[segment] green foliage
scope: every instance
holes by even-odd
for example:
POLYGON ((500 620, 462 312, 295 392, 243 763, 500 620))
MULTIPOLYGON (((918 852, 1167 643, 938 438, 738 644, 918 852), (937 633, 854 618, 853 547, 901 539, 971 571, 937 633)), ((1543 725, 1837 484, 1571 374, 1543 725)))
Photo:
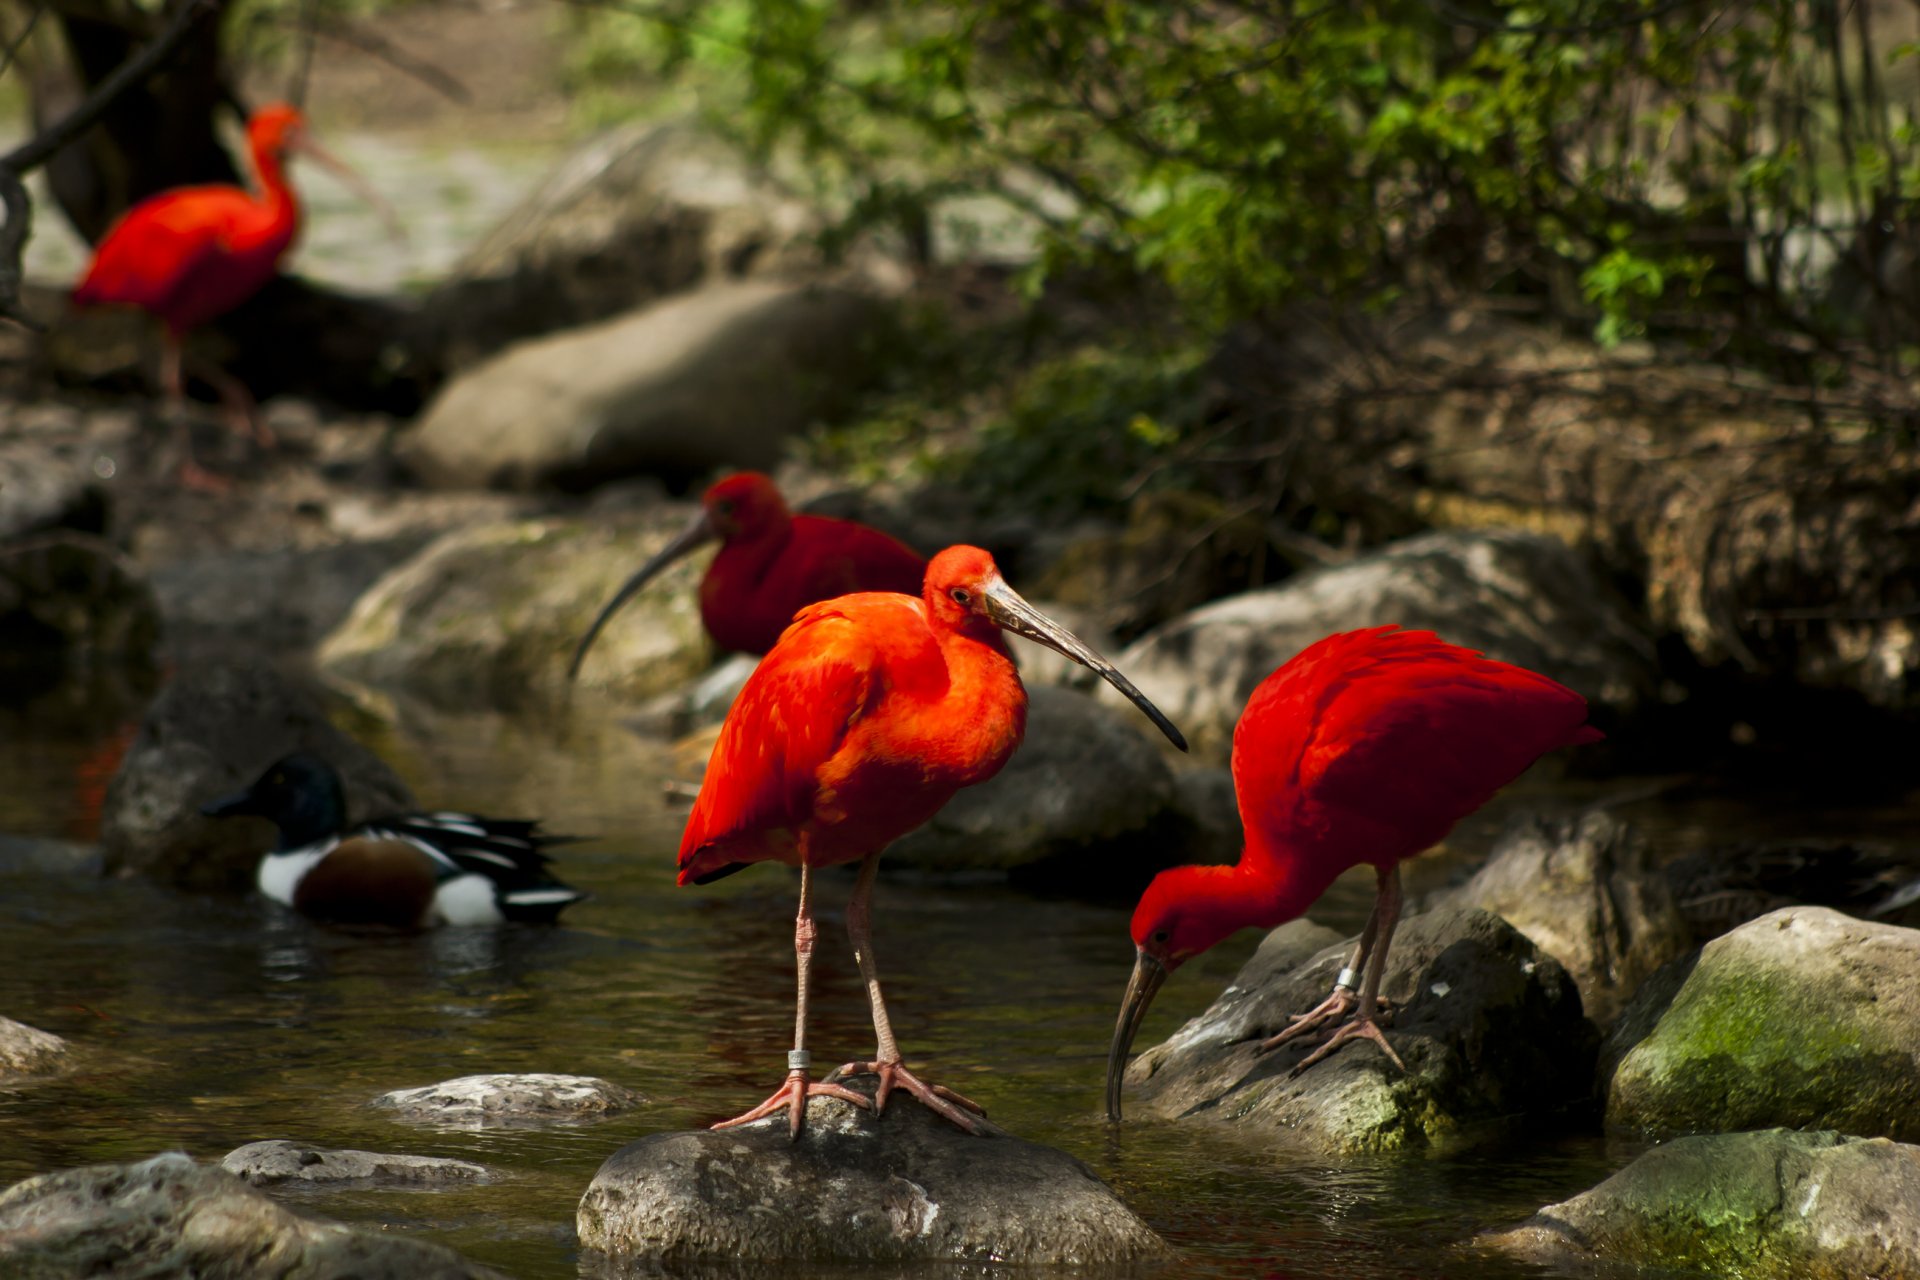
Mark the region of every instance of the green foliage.
POLYGON ((1640 0, 1637 7, 1576 0, 1284 0, 1258 5, 1232 0, 984 0, 964 7, 907 0, 608 0, 579 9, 571 71, 580 86, 663 79, 696 95, 720 124, 758 149, 795 155, 852 220, 926 218, 953 194, 988 194, 1021 211, 1040 228, 1040 272, 1071 262, 1122 267, 1170 286, 1185 323, 1213 327, 1308 299, 1382 300, 1418 291, 1520 295, 1613 341, 1645 329, 1719 336, 1733 323, 1759 333, 1824 323, 1812 302, 1821 262, 1793 227, 1862 225, 1920 195, 1920 148, 1888 85, 1913 82, 1916 48, 1876 32, 1878 7, 1811 0, 1640 0))

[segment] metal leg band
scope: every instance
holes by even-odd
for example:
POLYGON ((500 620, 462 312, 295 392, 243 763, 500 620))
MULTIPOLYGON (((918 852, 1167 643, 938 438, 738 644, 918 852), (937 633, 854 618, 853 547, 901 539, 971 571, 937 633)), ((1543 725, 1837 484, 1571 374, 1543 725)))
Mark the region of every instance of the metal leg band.
POLYGON ((1342 968, 1336 979, 1335 988, 1353 992, 1357 991, 1360 975, 1355 969, 1349 966, 1342 968))
POLYGON ((811 1063, 811 1052, 803 1049, 792 1049, 787 1056, 788 1071, 805 1071, 810 1069, 811 1063))

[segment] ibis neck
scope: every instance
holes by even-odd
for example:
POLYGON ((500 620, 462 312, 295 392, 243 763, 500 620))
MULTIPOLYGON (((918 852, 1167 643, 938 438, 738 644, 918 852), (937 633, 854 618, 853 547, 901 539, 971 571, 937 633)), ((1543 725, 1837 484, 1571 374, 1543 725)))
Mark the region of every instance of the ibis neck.
POLYGON ((942 731, 952 744, 952 759, 966 761, 964 785, 984 780, 996 773, 1023 739, 1028 705, 1026 692, 997 628, 955 629, 934 628, 947 682, 937 695, 944 710, 942 731))
POLYGON ((1302 916, 1321 895, 1332 879, 1315 874, 1309 865, 1299 862, 1268 862, 1244 852, 1239 862, 1230 866, 1187 868, 1193 877, 1182 893, 1191 913, 1210 922, 1214 937, 1208 946, 1248 927, 1269 929, 1302 916))

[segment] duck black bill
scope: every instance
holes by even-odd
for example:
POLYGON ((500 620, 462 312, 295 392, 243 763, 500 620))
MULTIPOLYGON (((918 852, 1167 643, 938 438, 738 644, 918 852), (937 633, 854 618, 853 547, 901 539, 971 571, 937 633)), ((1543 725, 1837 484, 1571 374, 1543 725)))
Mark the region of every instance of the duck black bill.
POLYGON ((986 613, 1000 627, 1040 643, 1095 672, 1132 701, 1179 750, 1188 751, 1188 744, 1179 730, 1112 664, 1059 624, 1036 609, 1003 581, 997 581, 985 590, 986 613))
POLYGON ((258 814, 259 810, 255 807, 252 790, 248 789, 206 802, 200 806, 199 813, 204 816, 217 818, 258 814))
POLYGON ((577 646, 568 669, 568 680, 575 679, 591 646, 611 617, 655 576, 675 561, 718 536, 704 510, 677 535, 628 579, 600 611, 577 646))
POLYGON ((1109 1122, 1118 1123, 1122 1120, 1121 1097, 1125 1066, 1130 1049, 1149 1005, 1167 976, 1167 969, 1143 949, 1136 949, 1136 961, 1120 1010, 1110 1051, 1106 1084, 1106 1109, 1109 1122))

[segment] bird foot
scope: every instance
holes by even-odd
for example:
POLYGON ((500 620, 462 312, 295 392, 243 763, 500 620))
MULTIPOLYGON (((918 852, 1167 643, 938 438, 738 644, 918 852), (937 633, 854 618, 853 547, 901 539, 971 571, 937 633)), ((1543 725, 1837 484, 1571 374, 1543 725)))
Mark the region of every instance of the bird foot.
POLYGON ((188 459, 180 464, 177 473, 178 484, 187 489, 212 494, 225 494, 231 490, 233 483, 229 478, 203 468, 195 461, 188 459))
POLYGON ((1289 1073, 1289 1078, 1297 1077, 1312 1066, 1330 1056, 1350 1041, 1363 1038, 1375 1042, 1403 1075, 1407 1071, 1404 1063, 1388 1042, 1374 1018, 1356 1017, 1341 1026, 1311 1054, 1293 1067, 1289 1073))
POLYGON ((765 1101, 742 1115, 711 1125, 713 1130, 725 1130, 753 1123, 777 1112, 784 1108, 788 1111, 790 1138, 797 1139, 802 1127, 808 1101, 813 1096, 823 1096, 837 1098, 860 1107, 877 1110, 873 1102, 865 1095, 828 1080, 813 1082, 804 1068, 791 1070, 781 1087, 765 1101))
POLYGON ((877 1076, 879 1083, 873 1098, 873 1109, 876 1115, 883 1111, 888 1098, 896 1086, 902 1088, 923 1105, 971 1136, 986 1136, 976 1117, 984 1118, 986 1113, 983 1107, 955 1091, 940 1085, 929 1085, 907 1070, 901 1061, 876 1061, 846 1063, 827 1077, 830 1082, 858 1073, 877 1076))
MULTIPOLYGON (((1277 1034, 1262 1041, 1255 1048, 1256 1055, 1267 1053, 1288 1042, 1323 1028, 1347 1016, 1358 1006, 1358 996, 1351 988, 1336 986, 1331 994, 1320 1004, 1305 1013, 1289 1015, 1290 1026, 1277 1034)), ((1390 1022, 1392 1011, 1391 1002, 1385 997, 1376 997, 1376 1018, 1383 1022, 1390 1022)))

